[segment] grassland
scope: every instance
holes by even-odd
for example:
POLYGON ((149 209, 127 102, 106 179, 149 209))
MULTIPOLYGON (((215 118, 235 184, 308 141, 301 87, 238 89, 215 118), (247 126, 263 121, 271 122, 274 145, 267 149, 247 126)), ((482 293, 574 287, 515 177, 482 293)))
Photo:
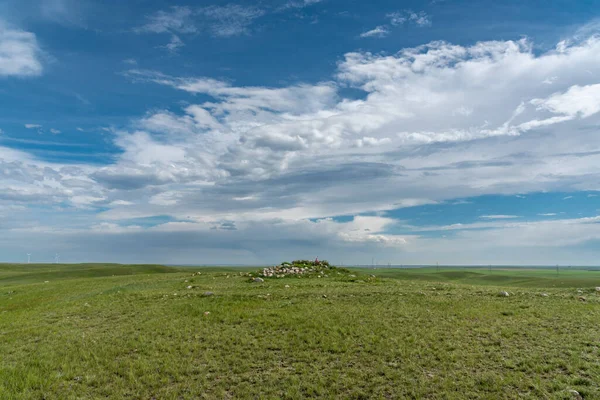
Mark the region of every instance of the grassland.
POLYGON ((540 399, 600 398, 600 297, 593 288, 600 285, 600 272, 531 270, 426 269, 404 270, 393 269, 357 270, 354 277, 268 279, 263 283, 250 283, 241 269, 202 269, 88 264, 84 265, 0 265, 0 399, 154 399, 299 398, 540 399), (499 290, 509 291, 510 297, 498 297, 499 290))

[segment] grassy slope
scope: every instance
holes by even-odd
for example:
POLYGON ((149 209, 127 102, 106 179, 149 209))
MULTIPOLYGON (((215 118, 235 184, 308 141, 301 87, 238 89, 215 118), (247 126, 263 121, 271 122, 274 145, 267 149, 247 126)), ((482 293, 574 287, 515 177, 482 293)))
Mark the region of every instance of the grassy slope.
POLYGON ((167 267, 160 265, 131 265, 109 264, 0 264, 0 285, 17 284, 41 282, 49 280, 63 280, 68 279, 100 277, 126 275, 169 273, 179 272, 179 269, 167 267))
POLYGON ((559 270, 558 275, 556 270, 550 269, 502 268, 503 269, 494 268, 490 270, 482 268, 428 268, 401 269, 397 268, 378 268, 376 269, 356 269, 364 273, 374 273, 381 277, 400 279, 404 280, 441 281, 475 285, 508 285, 514 287, 535 287, 539 288, 584 287, 595 284, 600 285, 600 269, 569 269, 559 270))
POLYGON ((597 326, 600 315, 600 298, 592 288, 600 285, 600 275, 557 278, 520 273, 498 272, 495 276, 503 276, 502 288, 514 294, 507 298, 496 297, 498 290, 483 271, 469 270, 368 271, 391 278, 279 279, 253 285, 236 273, 204 270, 201 276, 164 267, 116 266, 41 266, 10 272, 8 267, 0 268, 0 399, 185 398, 429 398, 433 399, 498 398, 574 398, 565 390, 576 389, 586 398, 600 398, 600 337, 597 326), (575 287, 584 287, 586 302, 578 301, 575 287), (208 289, 216 294, 208 298, 202 295, 208 289), (538 279, 548 286, 540 289, 538 279), (542 290, 551 296, 540 297, 542 290))

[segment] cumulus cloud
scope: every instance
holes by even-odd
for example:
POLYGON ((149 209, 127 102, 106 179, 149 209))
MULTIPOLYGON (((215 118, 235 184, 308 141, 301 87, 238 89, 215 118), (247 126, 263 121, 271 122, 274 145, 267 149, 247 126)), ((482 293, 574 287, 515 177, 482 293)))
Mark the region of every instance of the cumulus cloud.
MULTIPOLYGON (((285 259, 311 248, 363 257, 371 250, 424 262, 432 250, 465 261, 463 252, 481 260, 494 252, 489 246, 518 246, 529 258, 529 249, 599 240, 598 223, 583 219, 527 222, 513 215, 485 214, 474 224, 414 228, 385 215, 388 210, 488 194, 520 195, 529 192, 599 190, 600 140, 595 130, 600 122, 596 76, 600 73, 600 40, 594 36, 541 54, 533 51, 533 44, 527 40, 480 42, 466 47, 438 41, 390 54, 345 53, 329 81, 275 87, 247 86, 203 76, 177 77, 153 71, 131 70, 125 75, 142 86, 161 85, 185 93, 202 95, 200 100, 176 110, 154 110, 131 122, 130 128, 114 131, 114 144, 122 151, 112 164, 101 167, 79 166, 74 170, 51 164, 38 169, 11 163, 4 196, 43 201, 101 210, 94 218, 94 225, 119 239, 101 238, 107 245, 143 237, 153 243, 176 238, 188 246, 203 241, 201 248, 230 247, 235 254, 263 260, 277 242, 285 259), (172 221, 147 228, 127 222, 132 219, 167 215, 172 221), (340 89, 350 87, 362 95, 344 99, 340 89), (427 236, 431 232, 448 232, 448 238, 427 236), (548 86, 542 80, 556 76, 561 77, 548 86), (474 251, 481 243, 488 253, 474 251), (342 221, 331 216, 353 216, 342 221)), ((23 155, 6 153, 13 163, 23 155)))
POLYGON ((0 19, 0 77, 23 77, 38 76, 42 74, 43 68, 41 60, 41 51, 34 33, 28 32, 11 27, 0 19))

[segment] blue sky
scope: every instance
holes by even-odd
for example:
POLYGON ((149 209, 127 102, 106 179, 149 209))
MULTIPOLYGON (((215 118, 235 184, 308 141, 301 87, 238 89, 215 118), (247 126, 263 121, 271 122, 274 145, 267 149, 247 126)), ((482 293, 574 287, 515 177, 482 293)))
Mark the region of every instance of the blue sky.
POLYGON ((7 261, 52 261, 56 252, 68 262, 99 261, 176 263, 270 263, 317 256, 339 263, 370 263, 373 258, 395 264, 599 264, 600 245, 600 1, 512 2, 435 0, 430 2, 305 0, 251 2, 40 0, 0 0, 0 259, 7 261))

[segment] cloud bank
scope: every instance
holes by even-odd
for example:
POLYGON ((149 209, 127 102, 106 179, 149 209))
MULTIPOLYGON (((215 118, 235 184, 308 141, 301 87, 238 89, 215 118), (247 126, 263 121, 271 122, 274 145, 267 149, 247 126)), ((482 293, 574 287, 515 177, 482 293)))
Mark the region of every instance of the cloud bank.
MULTIPOLYGON (((131 261, 122 255, 145 245, 135 261, 196 262, 200 253, 210 261, 261 262, 306 255, 306 250, 341 261, 369 262, 374 253, 393 262, 430 262, 432 251, 455 262, 489 262, 488 257, 499 257, 505 262, 541 262, 570 258, 574 247, 600 240, 600 224, 593 218, 527 222, 505 214, 488 214, 472 225, 427 227, 429 231, 449 233, 434 237, 389 215, 388 210, 488 194, 515 194, 539 191, 599 191, 600 158, 599 109, 600 38, 591 36, 573 43, 560 42, 554 49, 538 54, 529 40, 480 42, 466 47, 438 41, 386 55, 355 51, 342 56, 330 81, 277 87, 243 86, 209 77, 171 76, 157 71, 131 70, 124 74, 146 91, 158 85, 205 99, 174 110, 154 110, 114 132, 113 142, 122 150, 115 162, 104 166, 44 164, 28 154, 0 148, 1 168, 4 235, 28 236, 41 244, 49 235, 83 260, 85 241, 94 241, 98 255, 117 247, 120 260, 131 261), (14 216, 28 213, 5 207, 58 207, 67 211, 17 226, 14 216), (344 98, 341 92, 350 87, 358 95, 344 98), (178 249, 167 256, 160 249, 178 249), (506 248, 519 249, 508 256, 506 248), (553 249, 540 256, 540 249, 553 249)), ((177 33, 193 29, 163 18, 147 29, 177 33)), ((598 256, 579 251, 584 259, 598 256)))

